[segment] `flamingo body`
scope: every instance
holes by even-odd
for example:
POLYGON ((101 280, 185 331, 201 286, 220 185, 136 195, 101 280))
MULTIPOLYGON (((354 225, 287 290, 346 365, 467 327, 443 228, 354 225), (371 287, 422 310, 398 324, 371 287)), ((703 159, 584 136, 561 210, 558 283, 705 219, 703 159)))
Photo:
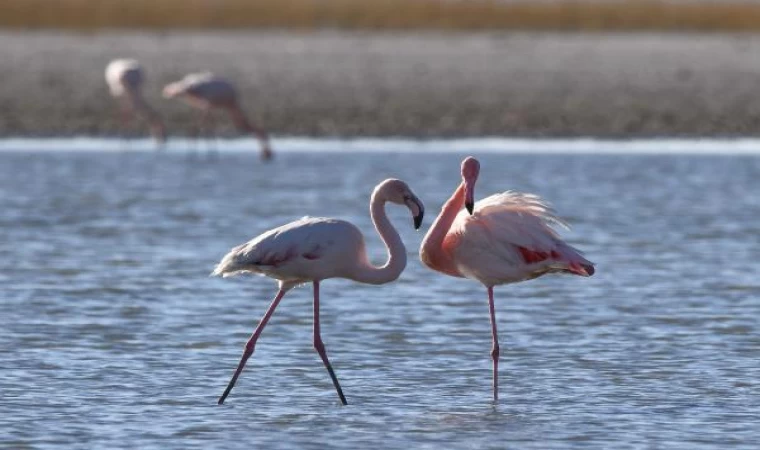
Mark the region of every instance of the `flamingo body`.
POLYGON ((131 91, 135 91, 140 90, 144 82, 145 76, 142 67, 135 59, 117 59, 112 61, 107 65, 105 73, 106 82, 113 97, 119 97, 131 91))
POLYGON ((195 104, 199 107, 206 108, 210 108, 214 107, 221 108, 233 106, 237 103, 238 95, 233 85, 227 80, 217 76, 210 72, 202 72, 187 75, 179 81, 167 85, 164 91, 164 95, 168 98, 180 96, 186 96, 188 101, 195 104))
POLYGON ((305 217, 265 232, 248 242, 232 249, 218 265, 213 274, 225 277, 244 272, 257 273, 280 281, 289 285, 295 285, 315 280, 323 280, 336 277, 350 278, 355 268, 369 265, 363 236, 357 227, 347 221, 328 218, 305 217))
POLYGON ((529 280, 548 273, 559 272, 588 276, 594 273, 593 265, 581 255, 579 251, 562 241, 552 226, 567 226, 547 205, 541 198, 535 195, 508 191, 493 195, 476 202, 472 216, 465 209, 458 213, 443 242, 444 249, 460 276, 476 280, 487 286, 493 286, 529 280))

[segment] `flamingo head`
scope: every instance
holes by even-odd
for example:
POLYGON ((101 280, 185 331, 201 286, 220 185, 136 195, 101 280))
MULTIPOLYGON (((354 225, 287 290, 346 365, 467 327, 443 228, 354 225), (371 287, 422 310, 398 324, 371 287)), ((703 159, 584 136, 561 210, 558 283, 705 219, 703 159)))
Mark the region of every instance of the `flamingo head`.
POLYGON ((421 200, 417 197, 405 182, 397 179, 387 179, 378 185, 372 197, 380 195, 386 201, 397 204, 406 206, 412 214, 414 223, 414 228, 419 229, 422 223, 424 215, 424 205, 421 200))
POLYGON ((465 207, 470 215, 473 215, 474 205, 474 187, 478 177, 480 168, 480 164, 478 160, 473 157, 469 156, 464 159, 461 165, 461 173, 464 185, 465 207))

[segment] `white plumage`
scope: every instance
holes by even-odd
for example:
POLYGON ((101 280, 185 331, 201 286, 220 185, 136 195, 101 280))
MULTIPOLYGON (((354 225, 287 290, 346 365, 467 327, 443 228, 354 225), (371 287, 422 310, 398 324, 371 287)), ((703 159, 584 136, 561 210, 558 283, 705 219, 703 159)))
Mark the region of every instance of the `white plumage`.
POLYGON ((265 232, 242 245, 235 247, 225 255, 212 274, 226 277, 247 272, 264 275, 278 280, 287 285, 292 285, 340 276, 350 278, 356 268, 370 265, 366 255, 364 239, 359 229, 351 223, 337 219, 314 217, 305 217, 265 232))
POLYGON ((135 59, 117 59, 110 62, 107 66, 105 72, 105 78, 111 94, 115 97, 120 97, 130 91, 138 91, 143 85, 145 76, 141 66, 135 59))
POLYGON ((208 102, 208 106, 223 107, 236 103, 237 99, 237 93, 233 85, 227 80, 217 76, 210 72, 202 72, 185 75, 181 80, 168 84, 164 90, 164 97, 171 98, 181 95, 185 95, 191 97, 196 101, 208 102))

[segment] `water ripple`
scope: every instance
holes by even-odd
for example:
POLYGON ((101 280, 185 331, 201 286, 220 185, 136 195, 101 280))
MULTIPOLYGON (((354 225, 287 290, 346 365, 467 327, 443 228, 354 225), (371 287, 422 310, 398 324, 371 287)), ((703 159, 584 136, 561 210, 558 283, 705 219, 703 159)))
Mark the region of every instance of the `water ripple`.
POLYGON ((386 177, 405 178, 426 202, 431 219, 456 186, 460 154, 449 151, 433 154, 427 146, 424 151, 392 154, 284 152, 270 165, 259 165, 250 153, 223 153, 217 161, 188 160, 183 154, 3 151, 0 178, 1 241, 0 352, 0 448, 306 448, 500 448, 662 449, 758 448, 760 413, 760 289, 757 265, 760 200, 751 193, 760 175, 760 157, 647 155, 480 154, 483 169, 478 196, 511 188, 544 194, 575 227, 564 235, 599 265, 595 278, 554 277, 496 289, 501 346, 501 405, 490 404, 490 333, 485 289, 476 283, 445 277, 424 269, 415 259, 423 234, 410 229, 408 214, 397 207, 388 210, 409 248, 409 267, 396 283, 378 288, 335 279, 322 284, 322 335, 351 405, 342 408, 311 342, 311 289, 292 290, 273 317, 229 402, 220 408, 215 402, 238 360, 244 344, 274 294, 275 283, 259 277, 220 280, 207 275, 226 250, 265 229, 304 215, 331 215, 352 220, 365 232, 373 260, 384 254, 366 211, 371 187, 386 177))

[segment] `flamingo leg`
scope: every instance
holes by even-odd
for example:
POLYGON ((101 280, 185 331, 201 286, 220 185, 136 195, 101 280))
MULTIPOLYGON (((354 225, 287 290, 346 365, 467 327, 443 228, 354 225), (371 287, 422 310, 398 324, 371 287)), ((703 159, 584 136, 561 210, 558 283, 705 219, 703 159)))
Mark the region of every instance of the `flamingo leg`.
POLYGON ((347 405, 347 402, 341 387, 327 356, 325 348, 321 338, 320 328, 319 301, 319 281, 313 281, 314 291, 314 301, 313 305, 314 317, 313 340, 313 344, 320 356, 331 378, 337 392, 343 405, 347 405))
POLYGON ((218 156, 217 145, 217 129, 215 117, 213 110, 208 110, 206 119, 207 137, 207 158, 210 160, 214 160, 218 156))
POLYGON ((265 161, 271 159, 273 155, 270 147, 268 134, 261 128, 252 123, 249 124, 249 125, 258 139, 261 148, 260 153, 260 158, 265 161))
POLYGON ((119 129, 120 137, 123 141, 127 141, 129 138, 128 128, 129 128, 132 122, 133 118, 133 113, 129 104, 127 100, 120 98, 118 104, 119 102, 119 129))
POLYGON ((218 401, 219 405, 223 404, 225 400, 231 391, 235 384, 247 361, 253 354, 257 340, 273 313, 280 301, 287 291, 282 289, 280 289, 247 343, 243 354, 236 370, 226 389, 218 401))
POLYGON ((191 129, 193 144, 191 157, 195 157, 196 152, 202 151, 203 141, 206 136, 206 131, 208 127, 208 122, 209 110, 206 108, 202 108, 197 116, 195 123, 191 129))
POLYGON ((492 345, 491 355, 493 363, 493 394, 494 402, 498 402, 498 371, 499 349, 497 326, 495 315, 495 310, 493 294, 493 286, 487 288, 488 292, 489 302, 490 320, 492 331, 492 336, 493 340, 492 345))

